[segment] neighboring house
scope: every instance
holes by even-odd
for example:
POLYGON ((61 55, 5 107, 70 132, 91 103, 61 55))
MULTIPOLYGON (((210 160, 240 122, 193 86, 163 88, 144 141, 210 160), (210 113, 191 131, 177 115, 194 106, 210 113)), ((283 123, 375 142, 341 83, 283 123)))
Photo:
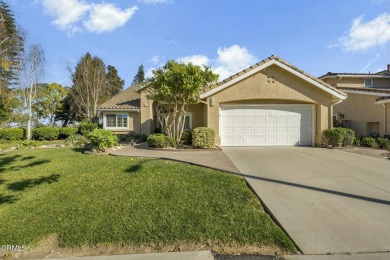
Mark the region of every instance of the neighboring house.
POLYGON ((319 78, 349 95, 345 101, 334 106, 334 119, 337 124, 349 127, 355 131, 358 136, 378 136, 390 135, 390 65, 388 65, 386 70, 374 74, 368 73, 328 73, 319 78))
MULTIPOLYGON (((216 144, 223 146, 261 146, 292 145, 314 146, 322 143, 322 130, 332 127, 333 105, 347 98, 346 94, 321 80, 306 73, 276 56, 272 56, 214 85, 206 86, 200 93, 201 103, 189 107, 185 125, 188 129, 203 126, 213 128, 216 134, 216 144)), ((119 94, 99 107, 103 117, 103 127, 119 133, 133 131, 148 134, 152 133, 157 125, 157 121, 153 109, 152 102, 146 98, 146 92, 141 90, 139 95, 134 86, 119 94)))

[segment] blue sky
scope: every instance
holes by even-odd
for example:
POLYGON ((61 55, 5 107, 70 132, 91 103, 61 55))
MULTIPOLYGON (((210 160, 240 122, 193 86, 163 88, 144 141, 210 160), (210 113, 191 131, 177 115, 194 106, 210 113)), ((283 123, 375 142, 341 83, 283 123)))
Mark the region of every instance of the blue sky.
POLYGON ((6 0, 14 10, 17 22, 28 32, 29 43, 40 43, 44 48, 47 62, 42 82, 56 82, 70 87, 71 82, 66 66, 74 67, 79 59, 87 52, 102 58, 106 65, 115 66, 126 83, 125 88, 131 83, 139 65, 143 64, 149 75, 152 69, 163 65, 167 60, 172 59, 208 65, 221 75, 222 79, 274 54, 315 76, 319 76, 328 72, 373 72, 384 70, 390 62, 390 0, 328 0, 324 1, 302 0, 127 0, 6 0))

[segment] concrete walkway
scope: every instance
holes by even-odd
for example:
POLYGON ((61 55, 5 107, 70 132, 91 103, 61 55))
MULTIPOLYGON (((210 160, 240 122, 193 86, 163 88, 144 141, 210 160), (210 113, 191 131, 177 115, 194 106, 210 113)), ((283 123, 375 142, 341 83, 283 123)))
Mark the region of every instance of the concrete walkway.
POLYGON ((218 170, 235 173, 240 173, 238 169, 234 165, 230 159, 220 150, 200 150, 202 149, 165 150, 147 149, 147 143, 142 143, 140 144, 126 147, 116 151, 109 153, 112 155, 124 156, 139 157, 145 157, 166 159, 184 162, 192 164, 206 167, 218 170))
MULTIPOLYGON (((390 252, 390 161, 328 149, 296 147, 287 148, 265 147, 256 147, 245 148, 224 148, 223 150, 236 165, 270 211, 281 225, 297 244, 304 254, 314 255, 319 254, 361 253, 390 252)), ((298 257, 286 259, 302 259, 298 257)), ((305 259, 318 259, 316 258, 301 258, 305 259)))

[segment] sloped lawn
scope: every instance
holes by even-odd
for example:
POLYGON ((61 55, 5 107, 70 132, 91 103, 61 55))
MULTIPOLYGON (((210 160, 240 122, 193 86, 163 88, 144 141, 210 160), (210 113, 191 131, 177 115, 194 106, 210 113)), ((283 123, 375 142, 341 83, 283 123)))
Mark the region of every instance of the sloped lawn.
POLYGON ((188 243, 205 244, 212 248, 216 244, 224 246, 235 245, 263 247, 276 247, 287 252, 294 252, 295 248, 292 242, 264 211, 258 200, 240 177, 212 170, 170 161, 108 156, 109 155, 96 156, 86 155, 68 148, 30 150, 0 153, 0 245, 25 245, 34 246, 39 241, 52 234, 58 235, 59 247, 93 246, 100 245, 141 246, 146 245, 158 251, 162 248, 179 243, 188 243))

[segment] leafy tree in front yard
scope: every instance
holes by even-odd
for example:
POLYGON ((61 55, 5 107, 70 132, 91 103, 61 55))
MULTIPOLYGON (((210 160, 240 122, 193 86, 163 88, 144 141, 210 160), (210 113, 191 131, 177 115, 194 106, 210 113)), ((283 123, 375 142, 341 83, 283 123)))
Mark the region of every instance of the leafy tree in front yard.
POLYGON ((40 84, 37 88, 37 100, 34 106, 38 118, 48 120, 49 126, 54 126, 57 111, 61 109, 63 100, 67 95, 67 89, 60 84, 54 83, 49 84, 40 84))
POLYGON ((153 77, 147 81, 146 89, 148 98, 154 101, 158 118, 163 127, 163 131, 178 143, 180 142, 184 127, 185 116, 189 105, 200 103, 200 96, 199 91, 208 84, 216 82, 218 78, 218 75, 213 73, 210 68, 205 66, 203 69, 199 66, 190 63, 186 64, 170 60, 162 67, 153 71, 153 77), (161 116, 165 120, 160 120, 161 116))

